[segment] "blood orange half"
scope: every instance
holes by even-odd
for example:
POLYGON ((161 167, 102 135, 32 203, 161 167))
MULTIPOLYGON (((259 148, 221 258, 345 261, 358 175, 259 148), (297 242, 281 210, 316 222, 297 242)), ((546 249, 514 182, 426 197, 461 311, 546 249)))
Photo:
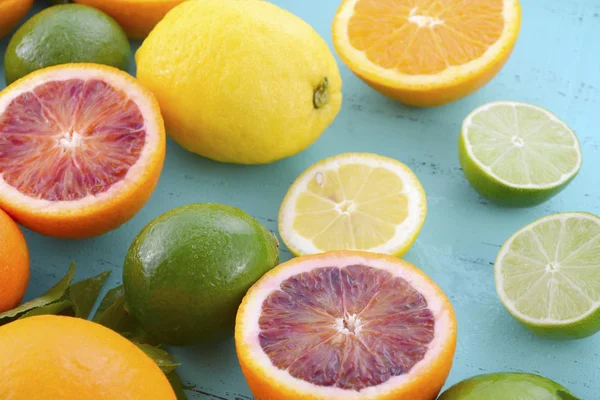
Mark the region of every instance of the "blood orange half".
POLYGON ((394 399, 435 400, 449 373, 456 345, 456 320, 451 304, 439 287, 417 268, 397 258, 365 252, 341 251, 301 257, 280 265, 263 276, 248 292, 238 312, 235 336, 236 347, 242 370, 257 400, 333 399, 394 399))
POLYGON ((111 67, 92 64, 69 64, 40 70, 12 84, 0 94, 0 206, 22 225, 45 235, 76 238, 99 235, 119 226, 134 216, 149 198, 156 185, 163 165, 165 153, 165 136, 164 125, 155 97, 129 75, 111 67))

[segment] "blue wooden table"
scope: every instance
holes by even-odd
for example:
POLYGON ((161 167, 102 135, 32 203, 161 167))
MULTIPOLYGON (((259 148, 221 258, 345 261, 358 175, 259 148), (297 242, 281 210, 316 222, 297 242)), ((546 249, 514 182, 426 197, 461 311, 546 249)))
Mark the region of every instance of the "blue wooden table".
MULTIPOLYGON (((514 231, 537 218, 559 211, 586 211, 600 214, 600 57, 600 0, 523 0, 523 22, 521 34, 512 57, 501 73, 486 87, 468 98, 443 107, 431 109, 411 109, 383 97, 362 83, 340 62, 343 84, 344 104, 335 122, 313 146, 297 156, 272 165, 247 167, 217 164, 187 152, 172 141, 168 142, 166 164, 158 186, 151 199, 135 218, 117 230, 98 238, 78 241, 60 240, 25 232, 31 252, 32 274, 27 299, 40 295, 65 273, 72 259, 78 263, 78 280, 108 269, 114 270, 106 288, 120 284, 122 263, 129 244, 146 223, 171 208, 194 202, 216 202, 232 204, 255 216, 269 229, 276 231, 279 206, 290 184, 305 168, 326 157, 349 151, 368 151, 395 158, 410 166, 422 182, 428 197, 429 213, 421 234, 406 258, 430 275, 449 296, 456 310, 459 326, 459 339, 454 366, 447 384, 484 372, 521 371, 537 373, 562 383, 585 400, 600 399, 600 335, 580 341, 560 342, 541 339, 522 328, 504 309, 496 296, 493 275, 493 263, 500 246, 514 231), (538 104, 554 112, 574 128, 583 144, 584 165, 579 176, 563 193, 549 202, 532 209, 505 209, 494 206, 476 194, 464 179, 457 156, 457 141, 462 119, 476 107, 492 100, 517 100, 538 104)), ((185 382, 197 385, 189 397, 200 399, 246 400, 252 398, 237 363, 233 342, 229 340, 214 348, 173 348, 184 364, 180 371, 185 382)), ((330 25, 338 4, 335 0, 273 0, 278 4, 306 20, 331 44, 330 25)), ((0 41, 0 55, 3 59, 8 38, 0 41)), ((292 255, 283 247, 282 260, 288 260, 292 255)), ((42 9, 38 4, 31 14, 42 9)), ((0 90, 5 82, 0 78, 0 90)))

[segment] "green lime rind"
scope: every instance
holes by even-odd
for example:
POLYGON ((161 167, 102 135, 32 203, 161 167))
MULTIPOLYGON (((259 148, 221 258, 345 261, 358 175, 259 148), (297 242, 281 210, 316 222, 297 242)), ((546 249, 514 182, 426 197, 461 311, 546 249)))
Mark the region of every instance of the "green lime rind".
POLYGON ((64 4, 50 7, 36 14, 19 28, 9 42, 4 58, 5 74, 7 85, 37 70, 55 65, 71 63, 94 63, 107 65, 127 71, 131 65, 132 56, 130 43, 123 30, 113 18, 98 10, 84 5, 74 4, 64 4))
POLYGON ((501 301, 510 314, 524 326, 536 334, 547 338, 560 340, 577 339, 588 337, 600 331, 600 217, 589 213, 579 212, 553 214, 537 220, 514 233, 503 245, 496 259, 495 268, 496 290, 501 301))
MULTIPOLYGON (((166 375, 175 393, 177 400, 188 400, 187 393, 186 395, 185 390, 193 389, 196 386, 187 386, 183 384, 181 378, 176 370, 174 370, 166 375)), ((576 398, 572 400, 577 400, 576 398)))
POLYGON ((279 251, 277 239, 254 218, 237 208, 221 204, 202 203, 179 207, 164 214, 149 223, 138 235, 130 247, 124 263, 123 280, 128 308, 149 334, 156 338, 162 343, 177 345, 189 345, 227 339, 232 336, 237 310, 247 290, 265 273, 279 263, 279 251))
POLYGON ((510 399, 517 400, 580 400, 567 389, 561 385, 551 380, 537 375, 524 373, 494 373, 480 375, 467 379, 454 385, 448 389, 437 400, 506 400, 510 399))
POLYGON ((581 167, 581 145, 575 133, 568 126, 552 113, 540 107, 518 102, 497 102, 487 104, 475 110, 467 117, 463 123, 458 145, 460 163, 467 180, 480 195, 499 205, 509 207, 530 207, 538 205, 554 197, 567 187, 577 175, 581 167), (579 156, 577 167, 568 174, 567 178, 555 184, 548 184, 537 187, 510 183, 500 178, 485 168, 481 162, 477 161, 475 157, 471 155, 468 149, 468 132, 472 125, 470 120, 485 108, 491 108, 497 105, 502 106, 509 105, 517 107, 530 108, 551 117, 555 121, 560 123, 565 132, 569 132, 575 144, 571 150, 577 149, 579 156))
POLYGON ((156 363, 163 372, 167 375, 177 369, 182 363, 175 363, 174 361, 175 357, 171 355, 166 351, 159 346, 155 346, 148 344, 140 343, 133 341, 134 344, 138 347, 156 363))
POLYGON ((459 139, 459 158, 465 177, 471 185, 480 195, 501 206, 518 208, 523 207, 531 207, 536 206, 545 202, 557 195, 568 186, 571 181, 575 178, 576 174, 563 183, 551 189, 526 189, 508 186, 483 170, 467 155, 466 144, 463 134, 459 139))
POLYGON ((86 319, 88 318, 103 287, 107 279, 111 273, 111 271, 106 271, 98 275, 78 282, 74 284, 69 288, 68 294, 69 299, 72 303, 76 317, 86 319))

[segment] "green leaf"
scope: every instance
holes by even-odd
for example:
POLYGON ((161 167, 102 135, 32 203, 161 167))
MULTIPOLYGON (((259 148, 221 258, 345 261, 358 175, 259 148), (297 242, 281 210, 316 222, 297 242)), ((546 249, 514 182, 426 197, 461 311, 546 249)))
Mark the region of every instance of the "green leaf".
POLYGON ((12 310, 0 314, 0 325, 6 324, 35 309, 47 306, 60 300, 64 297, 72 281, 76 271, 75 263, 73 261, 65 277, 63 278, 55 285, 43 295, 40 297, 27 302, 12 310))
POLYGON ((156 341, 151 339, 137 320, 130 314, 126 311, 125 298, 123 286, 119 286, 111 290, 106 294, 92 320, 119 333, 129 339, 134 340, 140 343, 158 344, 156 341))
POLYGON ((163 349, 159 347, 145 344, 138 343, 134 341, 133 343, 137 346, 153 360, 165 374, 169 374, 182 364, 173 362, 174 356, 171 355, 163 349))
POLYGON ((135 326, 138 325, 137 321, 124 310, 125 299, 123 286, 119 286, 107 292, 98 309, 93 319, 93 321, 111 329, 121 334, 135 330, 135 326))
POLYGON ((124 297, 124 287, 121 285, 109 290, 101 302, 99 306, 93 319, 93 321, 98 322, 98 319, 104 315, 108 308, 112 306, 119 297, 124 297))
POLYGON ((189 389, 194 387, 188 387, 184 386, 179 375, 176 370, 174 370, 166 375, 176 395, 177 400, 189 400, 184 390, 185 389, 189 389))
POLYGON ((76 317, 80 318, 87 319, 94 305, 103 286, 111 271, 106 271, 98 275, 73 284, 69 289, 68 296, 72 303, 76 317))
POLYGON ((34 316, 43 315, 58 315, 66 311, 72 307, 72 302, 68 299, 64 299, 41 307, 35 308, 27 312, 19 317, 18 319, 22 319, 34 316))
POLYGON ((165 373, 175 392, 178 400, 188 400, 187 396, 184 391, 187 387, 184 386, 176 370, 180 364, 173 362, 174 357, 163 349, 151 344, 157 344, 149 336, 138 321, 127 311, 127 307, 125 299, 125 294, 123 286, 119 286, 108 291, 99 306, 93 318, 93 321, 103 325, 121 334, 129 339, 150 357, 154 360, 161 370, 165 373))

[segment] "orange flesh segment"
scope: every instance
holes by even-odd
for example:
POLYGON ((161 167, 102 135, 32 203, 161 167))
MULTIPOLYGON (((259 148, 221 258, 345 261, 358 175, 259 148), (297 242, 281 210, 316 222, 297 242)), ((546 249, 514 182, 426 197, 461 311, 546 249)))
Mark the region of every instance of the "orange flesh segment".
POLYGON ((97 79, 71 79, 62 81, 52 81, 41 84, 30 92, 26 92, 13 99, 0 116, 0 174, 6 183, 32 198, 53 201, 72 201, 107 191, 116 183, 123 179, 129 170, 138 160, 146 140, 146 135, 144 119, 139 108, 123 91, 97 79))
POLYGON ((263 302, 259 325, 261 330, 259 340, 262 348, 277 368, 287 370, 292 376, 319 386, 335 387, 356 391, 383 383, 394 377, 410 372, 413 366, 423 359, 434 336, 435 321, 425 298, 406 281, 386 271, 362 265, 353 265, 344 268, 332 267, 319 268, 290 277, 281 283, 280 290, 273 291, 263 302))
POLYGON ((358 0, 348 24, 348 35, 352 46, 363 52, 369 60, 383 68, 411 75, 431 75, 439 73, 450 67, 463 65, 479 58, 501 37, 504 27, 503 6, 504 0, 362 0, 358 0))

